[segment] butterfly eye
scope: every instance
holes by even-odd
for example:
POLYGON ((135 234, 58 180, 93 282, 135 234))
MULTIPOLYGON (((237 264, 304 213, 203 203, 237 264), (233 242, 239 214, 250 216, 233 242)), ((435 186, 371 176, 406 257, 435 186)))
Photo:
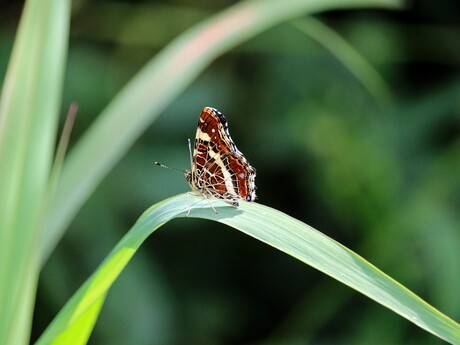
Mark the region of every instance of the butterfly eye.
POLYGON ((251 201, 251 197, 249 194, 246 198, 246 201, 250 202, 251 201))

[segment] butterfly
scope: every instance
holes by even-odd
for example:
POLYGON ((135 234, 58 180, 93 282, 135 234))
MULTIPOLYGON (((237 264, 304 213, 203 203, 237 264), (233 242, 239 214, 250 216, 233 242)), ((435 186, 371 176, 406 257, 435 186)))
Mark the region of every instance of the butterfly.
MULTIPOLYGON (((224 115, 214 108, 209 107, 205 107, 202 111, 199 118, 195 139, 193 154, 191 153, 191 171, 185 171, 185 177, 194 192, 203 196, 207 199, 213 197, 224 201, 238 208, 240 200, 250 202, 255 200, 256 196, 255 192, 256 188, 255 183, 256 172, 255 168, 251 166, 242 153, 238 150, 229 133, 227 120, 224 115)), ((161 163, 155 162, 156 165, 165 167, 161 163)), ((189 139, 189 150, 191 151, 191 143, 189 139)))

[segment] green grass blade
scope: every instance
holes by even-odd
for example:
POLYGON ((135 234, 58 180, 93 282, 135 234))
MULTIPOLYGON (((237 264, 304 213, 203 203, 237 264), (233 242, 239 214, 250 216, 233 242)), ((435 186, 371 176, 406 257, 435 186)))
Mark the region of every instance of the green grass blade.
POLYGON ((46 198, 49 174, 54 148, 60 103, 67 46, 70 5, 68 0, 29 0, 25 4, 3 86, 0 103, 0 344, 23 344, 28 342, 39 267, 39 248, 43 217, 43 202, 46 198))
POLYGON ((217 208, 219 213, 215 214, 207 201, 200 197, 182 194, 154 205, 142 215, 133 227, 112 251, 101 265, 65 306, 36 344, 48 344, 54 341, 58 344, 84 344, 84 341, 67 342, 78 337, 68 337, 67 334, 80 334, 82 339, 86 339, 91 331, 108 290, 142 243, 152 232, 168 221, 178 217, 184 217, 189 206, 193 206, 189 216, 217 221, 235 228, 290 255, 347 285, 394 311, 420 327, 445 340, 454 343, 460 343, 460 325, 429 305, 410 291, 350 250, 311 227, 281 212, 256 203, 242 203, 237 210, 220 201, 213 201, 213 205, 217 208), (66 338, 66 342, 58 341, 66 338))
POLYGON ((350 44, 334 31, 317 19, 311 17, 300 20, 296 20, 293 24, 301 31, 313 38, 322 45, 342 63, 368 91, 378 104, 382 105, 387 104, 392 100, 393 96, 391 90, 382 77, 372 65, 357 51, 350 44))
POLYGON ((43 262, 47 258, 71 220, 81 206, 108 172, 125 153, 142 132, 215 58, 252 37, 281 22, 310 13, 334 9, 362 7, 382 7, 395 8, 403 3, 397 0, 291 0, 288 7, 285 0, 250 0, 240 2, 189 30, 172 42, 143 68, 126 86, 107 107, 71 152, 63 168, 61 181, 47 221, 47 233, 43 245, 43 262))

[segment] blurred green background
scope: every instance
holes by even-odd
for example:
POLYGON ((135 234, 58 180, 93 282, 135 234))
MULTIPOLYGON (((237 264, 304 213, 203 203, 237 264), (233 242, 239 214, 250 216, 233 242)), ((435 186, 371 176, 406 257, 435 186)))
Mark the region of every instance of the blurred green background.
MULTIPOLYGON (((216 60, 148 129, 81 210, 43 270, 38 290, 32 339, 36 339, 67 300, 149 205, 189 189, 183 175, 152 166, 154 160, 182 169, 189 169, 187 138, 194 138, 198 116, 203 106, 214 106, 227 116, 232 137, 257 171, 258 201, 304 221, 352 249, 455 320, 460 318, 460 2, 419 0, 403 11, 361 10, 328 12, 315 17, 341 35, 386 81, 373 90, 340 61, 343 55, 331 54, 331 42, 318 39, 308 18, 277 26, 216 60)), ((89 344, 438 344, 442 341, 345 286, 274 249, 219 224, 193 219, 178 219, 152 235, 111 290, 89 344)), ((79 111, 71 142, 75 142, 115 94, 154 55, 185 29, 236 2, 223 0, 103 1, 74 1, 63 108, 73 101, 79 102, 79 111)), ((2 1, 0 16, 0 72, 3 79, 22 6, 21 1, 2 1)), ((363 75, 371 81, 381 81, 366 69, 363 75)))

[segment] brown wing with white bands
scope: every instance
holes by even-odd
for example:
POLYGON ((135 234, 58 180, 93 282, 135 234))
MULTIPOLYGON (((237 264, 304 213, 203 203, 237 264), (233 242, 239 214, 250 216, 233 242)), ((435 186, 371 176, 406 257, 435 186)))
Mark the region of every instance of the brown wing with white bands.
POLYGON ((238 207, 238 199, 243 199, 247 201, 253 201, 255 198, 255 179, 256 171, 247 161, 242 154, 237 148, 230 136, 227 122, 223 114, 212 108, 207 107, 203 109, 199 119, 193 154, 193 160, 191 176, 191 181, 192 187, 207 196, 213 196, 227 201, 238 207))

